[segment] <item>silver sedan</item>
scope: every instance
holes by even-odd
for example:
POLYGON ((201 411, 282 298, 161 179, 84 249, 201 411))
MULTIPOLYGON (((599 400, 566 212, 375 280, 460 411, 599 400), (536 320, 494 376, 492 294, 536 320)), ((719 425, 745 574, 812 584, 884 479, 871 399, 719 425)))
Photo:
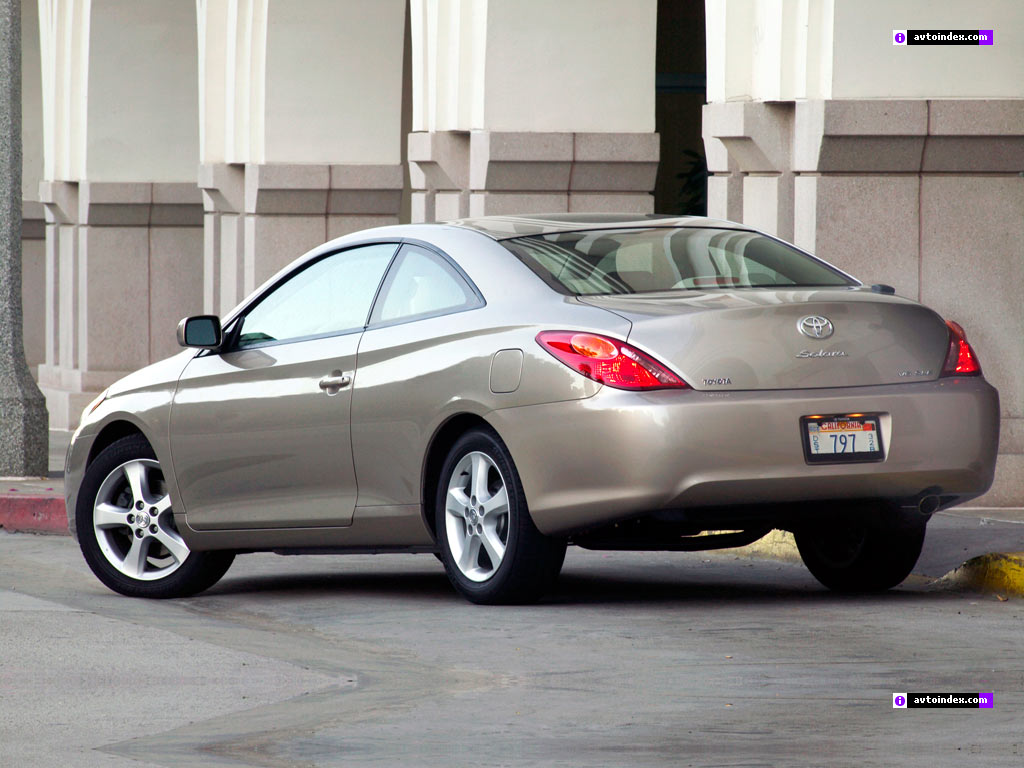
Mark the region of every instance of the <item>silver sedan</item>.
POLYGON ((187 317, 177 328, 182 353, 134 373, 109 388, 86 409, 66 458, 69 525, 94 573, 107 587, 130 596, 170 597, 194 594, 216 583, 238 553, 435 552, 456 589, 472 602, 497 603, 536 600, 557 578, 568 543, 592 549, 691 551, 745 545, 775 528, 792 530, 806 565, 823 584, 835 590, 885 590, 901 582, 916 563, 930 514, 984 493, 992 481, 998 441, 999 404, 961 327, 882 285, 869 286, 791 245, 736 223, 689 217, 552 215, 469 219, 446 224, 395 226, 354 233, 316 248, 274 276, 226 317, 187 317))

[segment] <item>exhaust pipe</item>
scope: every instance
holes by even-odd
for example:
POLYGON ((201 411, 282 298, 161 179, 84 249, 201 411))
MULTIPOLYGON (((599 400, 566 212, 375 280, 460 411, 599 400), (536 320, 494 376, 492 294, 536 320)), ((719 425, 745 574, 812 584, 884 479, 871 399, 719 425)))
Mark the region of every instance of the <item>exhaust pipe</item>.
POLYGON ((937 511, 941 504, 941 500, 939 496, 933 495, 926 495, 919 500, 917 507, 918 512, 924 516, 929 517, 937 511))

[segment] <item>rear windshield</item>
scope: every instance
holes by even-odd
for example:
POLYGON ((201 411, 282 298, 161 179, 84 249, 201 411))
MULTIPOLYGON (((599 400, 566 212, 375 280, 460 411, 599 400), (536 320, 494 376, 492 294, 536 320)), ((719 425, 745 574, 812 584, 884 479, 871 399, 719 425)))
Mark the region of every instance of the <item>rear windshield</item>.
POLYGON ((568 232, 504 240, 503 244, 555 290, 568 295, 622 294, 665 291, 777 287, 847 286, 859 284, 828 265, 778 241, 753 232, 711 228, 651 228, 568 232))

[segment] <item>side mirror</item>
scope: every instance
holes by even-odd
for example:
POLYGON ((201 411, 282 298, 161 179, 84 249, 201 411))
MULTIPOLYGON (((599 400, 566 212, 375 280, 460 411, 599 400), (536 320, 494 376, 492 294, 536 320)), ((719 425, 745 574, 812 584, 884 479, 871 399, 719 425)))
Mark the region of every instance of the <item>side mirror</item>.
POLYGON ((223 333, 219 318, 214 315, 201 315, 183 318, 177 326, 177 339, 180 346, 184 347, 214 350, 219 348, 223 341, 223 333))

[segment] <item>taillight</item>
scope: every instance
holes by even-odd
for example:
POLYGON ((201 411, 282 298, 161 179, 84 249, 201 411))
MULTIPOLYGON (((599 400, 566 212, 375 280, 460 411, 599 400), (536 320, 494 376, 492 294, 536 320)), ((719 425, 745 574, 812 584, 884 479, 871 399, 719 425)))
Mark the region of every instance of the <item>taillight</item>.
POLYGON ((963 328, 954 321, 946 321, 950 331, 950 338, 948 351, 940 376, 960 376, 981 375, 981 370, 980 364, 974 351, 967 341, 963 328))
POLYGON ((567 331, 545 331, 537 335, 536 340, 546 350, 563 363, 590 379, 615 388, 630 390, 647 390, 669 388, 687 388, 687 384, 658 362, 626 343, 597 334, 567 331))

